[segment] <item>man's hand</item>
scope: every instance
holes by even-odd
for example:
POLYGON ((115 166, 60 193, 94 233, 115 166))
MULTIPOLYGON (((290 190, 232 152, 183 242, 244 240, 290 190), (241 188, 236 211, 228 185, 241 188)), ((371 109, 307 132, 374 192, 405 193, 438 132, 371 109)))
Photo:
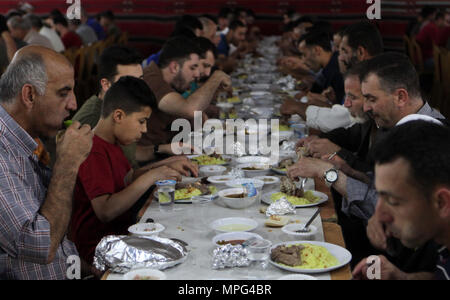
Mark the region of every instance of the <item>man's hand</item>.
POLYGON ((179 160, 166 165, 169 167, 175 170, 180 173, 180 174, 188 177, 192 175, 194 177, 198 177, 198 165, 194 163, 189 160, 179 160))
POLYGON ((340 151, 341 147, 333 143, 327 139, 318 138, 313 140, 308 143, 307 148, 309 152, 312 156, 316 158, 320 158, 325 155, 340 151))
POLYGON ((162 166, 154 169, 150 169, 147 173, 151 178, 152 181, 155 182, 159 180, 170 180, 181 181, 181 174, 177 171, 167 166, 162 166))
POLYGON ((325 172, 334 166, 329 162, 314 158, 303 157, 292 166, 288 167, 287 172, 288 177, 295 181, 298 177, 307 178, 321 177, 325 172))
POLYGON ((382 222, 379 219, 376 212, 375 213, 369 220, 368 223, 366 230, 367 231, 367 235, 372 245, 376 248, 380 250, 386 251, 387 249, 387 239, 390 234, 386 231, 384 227, 382 222))
POLYGON ((87 157, 91 151, 93 140, 93 136, 94 134, 89 125, 86 124, 81 126, 80 122, 74 121, 72 125, 67 128, 63 136, 59 138, 56 144, 56 153, 57 161, 68 165, 78 168, 81 164, 87 157))
MULTIPOLYGON (((379 268, 380 272, 380 280, 406 280, 407 274, 402 271, 395 266, 383 255, 378 256, 380 264, 379 268)), ((352 273, 353 279, 360 280, 365 280, 369 279, 367 275, 368 268, 371 267, 367 263, 367 258, 365 258, 355 267, 352 273)))
POLYGON ((298 114, 304 118, 306 109, 306 107, 304 104, 294 101, 296 100, 290 99, 286 99, 283 103, 280 108, 280 113, 284 115, 289 115, 298 114))
POLYGON ((215 78, 213 79, 218 80, 220 84, 219 85, 222 90, 228 91, 232 92, 232 88, 231 79, 229 75, 228 75, 224 72, 220 70, 217 70, 213 73, 212 78, 215 78))
POLYGON ((319 139, 319 137, 315 135, 312 135, 307 137, 299 139, 297 142, 295 146, 296 149, 300 147, 308 147, 309 143, 316 139, 319 139))

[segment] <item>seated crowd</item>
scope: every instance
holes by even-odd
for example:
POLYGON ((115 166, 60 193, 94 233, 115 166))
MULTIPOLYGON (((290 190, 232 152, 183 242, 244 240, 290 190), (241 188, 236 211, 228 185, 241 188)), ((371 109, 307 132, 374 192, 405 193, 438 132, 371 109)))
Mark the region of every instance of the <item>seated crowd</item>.
MULTIPOLYGON (((142 56, 133 48, 123 45, 114 45, 105 49, 97 59, 98 91, 78 107, 75 92, 74 68, 61 51, 90 44, 121 33, 111 12, 100 13, 98 21, 81 11, 81 19, 69 22, 55 9, 47 19, 18 12, 0 17, 0 68, 5 69, 0 82, 0 279, 65 279, 69 255, 81 257, 83 276, 101 276, 92 265, 95 247, 105 235, 126 233, 129 226, 136 223, 141 209, 147 204, 158 180, 171 179, 180 180, 182 176, 198 176, 198 166, 177 151, 191 146, 171 140, 178 133, 170 130, 172 122, 181 117, 194 123, 194 112, 202 111, 202 121, 218 117, 218 109, 215 105, 218 93, 232 94, 231 74, 247 54, 258 55, 258 43, 262 37, 251 10, 223 8, 218 15, 184 16, 177 21, 174 31, 158 52, 142 56), (48 155, 43 146, 48 139, 56 143, 56 150, 48 155), (63 131, 62 123, 70 117, 74 122, 63 131)), ((295 181, 298 177, 321 178, 331 188, 338 218, 347 248, 353 255, 351 264, 354 279, 367 278, 367 256, 376 255, 380 258, 382 279, 449 279, 450 215, 450 122, 422 96, 419 76, 409 58, 402 53, 384 52, 383 39, 377 27, 369 21, 357 21, 334 33, 329 23, 288 10, 284 16, 284 33, 278 43, 283 55, 277 62, 280 72, 297 78, 297 95, 284 99, 279 112, 285 116, 299 115, 317 133, 299 140, 296 146, 305 148, 308 155, 288 168, 287 175, 295 181)))

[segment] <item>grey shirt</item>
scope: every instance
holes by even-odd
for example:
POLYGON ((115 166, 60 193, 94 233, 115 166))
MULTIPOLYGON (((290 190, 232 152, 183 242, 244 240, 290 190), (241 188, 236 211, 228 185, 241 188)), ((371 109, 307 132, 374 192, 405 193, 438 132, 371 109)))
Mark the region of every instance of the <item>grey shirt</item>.
MULTIPOLYGON (((342 205, 342 211, 349 216, 355 216, 364 220, 368 220, 374 214, 377 201, 377 193, 374 184, 374 172, 366 174, 372 179, 369 185, 365 183, 348 176, 346 188, 347 192, 347 198, 343 198, 342 205)), ((445 117, 437 111, 430 107, 429 103, 425 103, 417 113, 418 114, 425 115, 440 119, 444 119, 445 117)))

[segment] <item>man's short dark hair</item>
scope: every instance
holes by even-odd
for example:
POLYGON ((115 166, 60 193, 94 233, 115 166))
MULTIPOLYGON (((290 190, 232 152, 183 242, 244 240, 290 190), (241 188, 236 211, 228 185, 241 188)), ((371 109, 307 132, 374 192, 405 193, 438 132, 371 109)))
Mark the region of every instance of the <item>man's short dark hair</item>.
POLYGON ((242 21, 235 19, 237 20, 234 20, 230 23, 229 28, 229 29, 233 31, 237 29, 239 27, 246 27, 246 26, 242 21))
POLYGON ((108 19, 112 21, 116 20, 115 19, 114 13, 110 10, 105 11, 101 12, 99 16, 100 18, 102 17, 108 19))
POLYGON ((348 44, 355 52, 360 45, 367 50, 370 55, 373 56, 377 55, 383 52, 383 40, 380 32, 377 27, 373 24, 367 21, 363 21, 356 23, 352 24, 347 27, 343 35, 343 37, 347 36, 348 44))
POLYGON ((362 83, 369 75, 374 74, 378 77, 380 83, 380 87, 387 92, 392 93, 397 89, 404 88, 408 93, 410 97, 421 98, 421 93, 419 77, 414 67, 407 56, 398 52, 387 52, 378 55, 365 62, 365 69, 361 74, 360 79, 362 83))
POLYGON ((433 14, 437 11, 437 8, 432 6, 426 5, 421 10, 420 15, 425 19, 432 15, 433 14))
POLYGON ((27 14, 29 15, 25 15, 24 18, 29 20, 31 23, 33 28, 41 29, 43 27, 43 23, 41 19, 41 18, 36 15, 32 14, 27 14))
POLYGON ((168 66, 172 61, 177 61, 181 65, 183 65, 185 61, 190 59, 191 54, 196 54, 200 56, 200 51, 199 49, 193 40, 182 36, 177 36, 168 40, 164 45, 162 49, 158 65, 160 68, 164 68, 168 66))
POLYGON ((99 66, 99 79, 105 78, 109 80, 109 81, 113 81, 114 76, 118 75, 117 65, 126 65, 141 64, 142 60, 141 55, 137 51, 132 48, 116 45, 117 46, 112 46, 104 50, 104 51, 100 57, 99 66))
POLYGON ((201 22, 199 21, 197 17, 190 15, 184 15, 176 22, 175 27, 175 29, 180 28, 182 27, 187 28, 194 32, 197 29, 203 30, 203 26, 201 22))
POLYGON ((450 186, 450 128, 445 126, 421 120, 408 122, 395 127, 390 130, 388 134, 378 141, 374 146, 372 153, 375 162, 380 165, 393 162, 399 158, 403 158, 409 163, 410 171, 409 176, 412 181, 412 184, 417 186, 419 191, 421 191, 426 198, 430 197, 433 190, 437 185, 441 185, 450 186))
POLYGON ((55 25, 60 24, 65 27, 68 27, 68 23, 67 19, 63 16, 59 15, 55 15, 53 18, 53 22, 55 25))
POLYGON ((215 59, 217 58, 217 50, 215 45, 208 39, 204 37, 196 37, 194 41, 200 51, 200 56, 202 59, 206 58, 206 55, 208 51, 211 51, 215 59))
POLYGON ((365 71, 367 67, 366 66, 367 61, 362 61, 351 66, 343 75, 344 80, 348 77, 353 76, 357 76, 359 80, 361 76, 365 71))
POLYGON ((306 47, 318 46, 320 47, 327 52, 331 52, 332 50, 330 33, 319 31, 313 31, 303 35, 299 40, 298 43, 299 44, 303 41, 305 42, 306 47))
POLYGON ((157 107, 156 99, 153 93, 145 82, 144 80, 130 76, 123 76, 108 89, 102 102, 102 118, 106 118, 115 110, 119 109, 123 110, 127 115, 136 112, 140 112, 145 107, 149 107, 153 109, 157 107))

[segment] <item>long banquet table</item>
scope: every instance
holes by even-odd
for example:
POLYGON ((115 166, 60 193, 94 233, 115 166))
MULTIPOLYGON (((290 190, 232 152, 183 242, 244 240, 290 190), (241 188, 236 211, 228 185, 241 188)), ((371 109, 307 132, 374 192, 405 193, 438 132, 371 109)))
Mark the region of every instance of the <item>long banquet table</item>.
MULTIPOLYGON (((254 231, 275 244, 279 242, 294 240, 282 232, 280 228, 271 228, 265 227, 264 222, 267 217, 258 211, 267 204, 257 203, 249 208, 237 210, 224 207, 215 203, 211 203, 203 210, 198 208, 191 204, 175 204, 174 212, 164 213, 159 211, 158 202, 151 199, 141 212, 141 222, 145 222, 149 217, 167 227, 159 236, 180 239, 188 243, 190 251, 186 260, 182 263, 164 271, 169 279, 275 279, 290 273, 271 265, 264 271, 257 271, 252 268, 238 268, 218 270, 211 269, 214 245, 211 240, 216 233, 208 226, 211 221, 221 218, 235 216, 252 218, 257 221, 259 225, 254 231)), ((241 119, 260 119, 281 118, 277 112, 284 98, 299 92, 294 89, 298 79, 279 73, 275 64, 279 53, 276 43, 277 37, 267 37, 260 42, 259 49, 262 55, 258 57, 249 56, 242 60, 239 66, 232 75, 233 93, 238 102, 228 102, 233 104, 233 112, 241 119)), ((329 200, 321 205, 321 218, 316 218, 313 223, 319 230, 313 239, 317 241, 323 241, 345 247, 342 232, 337 220, 332 196, 322 179, 309 180, 310 188, 327 194, 329 200)), ((320 279, 352 279, 349 264, 329 273, 313 274, 320 279)), ((299 220, 303 223, 312 215, 316 207, 296 209, 296 214, 292 216, 292 221, 299 220)), ((123 275, 106 272, 102 279, 121 279, 123 275)), ((230 113, 227 118, 232 118, 230 113)))
MULTIPOLYGON (((267 217, 259 212, 260 208, 268 205, 257 203, 246 209, 232 209, 224 207, 220 204, 210 203, 204 208, 199 208, 191 204, 175 204, 173 212, 160 212, 157 201, 151 201, 141 211, 141 222, 145 222, 149 217, 162 224, 167 228, 159 235, 163 237, 178 238, 188 243, 190 252, 185 262, 163 271, 169 280, 236 280, 261 279, 272 280, 291 273, 269 264, 266 270, 262 271, 251 267, 232 268, 217 270, 211 269, 214 246, 211 240, 217 234, 209 226, 210 222, 216 219, 226 217, 244 217, 251 218, 257 221, 259 226, 253 231, 265 238, 270 240, 273 244, 294 239, 284 234, 280 228, 271 228, 263 225, 267 217)), ((321 204, 321 218, 316 218, 312 224, 319 229, 313 240, 318 241, 324 241, 345 247, 341 229, 339 225, 333 222, 336 218, 333 201, 329 189, 317 178, 314 182, 316 190, 326 193, 330 199, 325 203, 321 204)), ((308 274, 322 280, 347 280, 352 278, 349 264, 341 268, 328 273, 308 274)), ((299 220, 304 222, 312 215, 316 207, 296 209, 296 215, 291 215, 292 220, 299 220)), ((120 280, 124 275, 106 272, 102 279, 113 280, 120 280)), ((314 188, 310 184, 309 188, 314 188)))

